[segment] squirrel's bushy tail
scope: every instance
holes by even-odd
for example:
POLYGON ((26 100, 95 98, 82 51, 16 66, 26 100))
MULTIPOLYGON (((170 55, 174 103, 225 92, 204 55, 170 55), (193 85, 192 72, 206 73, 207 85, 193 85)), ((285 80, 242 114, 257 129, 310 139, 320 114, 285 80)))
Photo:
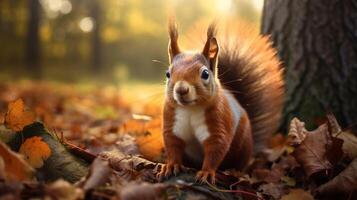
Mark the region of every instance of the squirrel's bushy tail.
POLYGON ((220 53, 218 67, 218 77, 222 85, 233 93, 240 103, 246 110, 250 119, 252 127, 254 143, 254 151, 259 152, 264 148, 269 138, 278 128, 280 121, 284 98, 284 84, 281 64, 276 55, 276 51, 272 47, 267 37, 260 36, 258 33, 247 26, 242 25, 234 26, 232 24, 218 31, 217 39, 220 45, 220 53))

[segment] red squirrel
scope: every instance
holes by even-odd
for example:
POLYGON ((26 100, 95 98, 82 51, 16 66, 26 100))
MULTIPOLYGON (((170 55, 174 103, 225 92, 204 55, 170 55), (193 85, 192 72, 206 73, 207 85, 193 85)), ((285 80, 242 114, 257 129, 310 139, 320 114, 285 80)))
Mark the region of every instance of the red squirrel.
POLYGON ((269 137, 278 127, 283 104, 284 86, 281 64, 267 37, 246 35, 241 37, 238 33, 216 35, 216 24, 211 24, 207 31, 207 39, 201 51, 182 51, 178 44, 178 33, 176 23, 172 19, 169 23, 169 41, 168 50, 170 65, 166 73, 167 80, 165 101, 163 111, 163 135, 165 148, 167 156, 167 164, 163 165, 157 175, 159 179, 176 174, 186 166, 196 167, 202 169, 196 173, 196 179, 202 182, 208 182, 215 183, 215 177, 217 169, 229 169, 244 170, 248 164, 254 152, 258 152, 263 149, 269 137))

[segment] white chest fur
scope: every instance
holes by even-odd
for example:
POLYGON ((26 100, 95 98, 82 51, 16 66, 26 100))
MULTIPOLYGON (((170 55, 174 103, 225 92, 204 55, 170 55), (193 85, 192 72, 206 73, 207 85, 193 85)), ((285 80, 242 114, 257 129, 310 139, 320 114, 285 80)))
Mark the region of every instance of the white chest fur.
POLYGON ((179 108, 181 107, 175 109, 175 121, 173 129, 173 133, 178 137, 185 141, 185 153, 192 159, 196 161, 201 161, 203 156, 202 144, 210 135, 206 124, 205 113, 204 109, 199 107, 191 108, 179 108))
MULTIPOLYGON (((175 120, 173 128, 173 133, 178 137, 185 141, 185 153, 192 159, 197 162, 202 162, 203 156, 203 150, 202 145, 206 139, 210 136, 210 133, 207 126, 205 115, 205 110, 200 107, 185 108, 179 107, 175 111, 175 120)), ((227 90, 224 94, 228 102, 230 109, 228 110, 232 113, 233 127, 231 134, 235 134, 238 127, 239 121, 242 114, 242 109, 238 103, 233 96, 227 90)))

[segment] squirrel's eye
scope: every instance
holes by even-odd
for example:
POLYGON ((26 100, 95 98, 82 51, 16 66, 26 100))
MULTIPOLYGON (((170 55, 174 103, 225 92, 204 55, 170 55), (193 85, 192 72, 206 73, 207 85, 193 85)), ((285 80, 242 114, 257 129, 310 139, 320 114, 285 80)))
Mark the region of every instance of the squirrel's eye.
POLYGON ((204 69, 201 74, 201 78, 205 80, 207 80, 209 77, 209 71, 206 69, 204 69))
POLYGON ((170 72, 168 71, 166 71, 166 76, 169 80, 170 76, 170 72))

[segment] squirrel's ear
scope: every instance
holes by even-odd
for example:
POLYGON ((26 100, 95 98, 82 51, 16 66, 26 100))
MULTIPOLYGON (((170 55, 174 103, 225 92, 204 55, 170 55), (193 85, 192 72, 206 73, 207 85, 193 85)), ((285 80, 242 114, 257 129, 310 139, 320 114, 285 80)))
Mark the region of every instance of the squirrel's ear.
POLYGON ((180 53, 180 50, 178 44, 178 33, 177 26, 173 18, 172 17, 169 21, 168 27, 169 31, 169 39, 168 50, 169 58, 170 64, 175 56, 180 53))
POLYGON ((207 31, 207 40, 206 42, 203 50, 202 53, 207 59, 208 60, 210 65, 210 69, 214 72, 217 64, 218 59, 219 46, 217 40, 215 36, 216 32, 216 25, 215 23, 211 23, 207 31))

